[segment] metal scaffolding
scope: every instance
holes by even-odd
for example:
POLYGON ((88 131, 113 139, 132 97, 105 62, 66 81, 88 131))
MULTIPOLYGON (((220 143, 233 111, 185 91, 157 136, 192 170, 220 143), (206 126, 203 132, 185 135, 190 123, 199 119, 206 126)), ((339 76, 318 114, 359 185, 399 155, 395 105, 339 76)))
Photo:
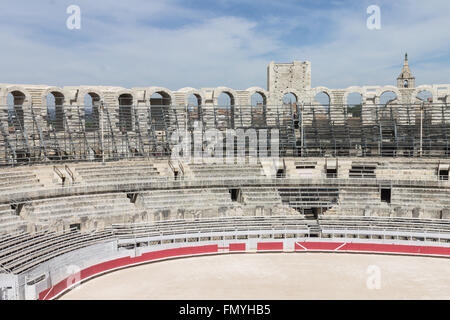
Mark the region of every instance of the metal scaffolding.
MULTIPOLYGON (((248 105, 229 105, 225 106, 207 105, 196 106, 180 105, 151 105, 145 106, 123 105, 108 105, 102 103, 94 106, 74 105, 57 106, 42 113, 40 106, 18 105, 0 108, 0 165, 10 165, 71 161, 107 161, 134 158, 170 157, 173 147, 180 141, 172 138, 176 131, 179 137, 189 137, 194 144, 194 134, 205 135, 206 130, 215 129, 224 133, 231 130, 254 129, 258 132, 267 131, 267 136, 257 136, 258 140, 266 139, 263 145, 271 146, 270 141, 277 138, 279 145, 279 156, 308 157, 332 156, 337 157, 432 157, 447 158, 450 154, 449 136, 450 132, 450 107, 446 104, 398 104, 376 105, 372 104, 354 105, 320 105, 294 104, 254 106, 248 105), (278 136, 271 136, 272 130, 277 130, 278 136)), ((253 149, 260 153, 259 146, 245 145, 246 157, 253 149)), ((237 148, 238 141, 233 141, 233 145, 237 148)))

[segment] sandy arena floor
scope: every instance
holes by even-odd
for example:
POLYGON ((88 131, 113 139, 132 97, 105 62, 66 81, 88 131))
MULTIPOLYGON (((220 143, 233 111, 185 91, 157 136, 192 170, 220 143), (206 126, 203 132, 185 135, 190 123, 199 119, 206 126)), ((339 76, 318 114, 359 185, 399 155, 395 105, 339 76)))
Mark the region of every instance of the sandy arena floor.
POLYGON ((298 253, 277 254, 266 253, 264 254, 236 254, 187 258, 147 264, 110 273, 86 282, 64 295, 60 299, 199 299, 203 300, 214 299, 450 299, 450 259, 422 257, 354 254, 298 253))

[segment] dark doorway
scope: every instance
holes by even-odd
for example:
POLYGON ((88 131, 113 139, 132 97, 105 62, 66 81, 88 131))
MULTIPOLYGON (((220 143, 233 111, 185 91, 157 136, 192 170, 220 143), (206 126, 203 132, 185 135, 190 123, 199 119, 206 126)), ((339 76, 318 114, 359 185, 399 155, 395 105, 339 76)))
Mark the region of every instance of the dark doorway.
POLYGON ((439 180, 443 180, 448 181, 449 179, 449 170, 439 170, 439 180))
POLYGON ((391 189, 389 188, 382 188, 381 191, 381 200, 382 202, 391 203, 391 189))
POLYGON ((239 196, 240 192, 240 190, 238 189, 230 189, 229 191, 231 195, 231 200, 234 202, 238 201, 239 196))
POLYGON ((278 169, 276 175, 277 178, 285 178, 286 174, 285 176, 285 172, 284 169, 278 169))
POLYGON ((72 230, 74 229, 80 231, 81 227, 81 224, 79 223, 75 223, 77 224, 70 224, 70 229, 72 230))
POLYGON ((326 177, 329 178, 337 178, 337 169, 335 168, 333 169, 327 169, 326 172, 326 177))

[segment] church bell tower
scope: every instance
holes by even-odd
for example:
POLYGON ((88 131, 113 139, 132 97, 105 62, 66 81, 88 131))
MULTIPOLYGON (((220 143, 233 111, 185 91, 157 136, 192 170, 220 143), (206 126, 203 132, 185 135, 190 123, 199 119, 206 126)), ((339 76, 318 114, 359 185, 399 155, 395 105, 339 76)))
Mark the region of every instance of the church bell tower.
POLYGON ((401 73, 397 79, 397 87, 400 88, 407 89, 411 89, 415 87, 415 77, 413 77, 409 67, 408 60, 408 56, 406 52, 405 57, 404 64, 401 73))

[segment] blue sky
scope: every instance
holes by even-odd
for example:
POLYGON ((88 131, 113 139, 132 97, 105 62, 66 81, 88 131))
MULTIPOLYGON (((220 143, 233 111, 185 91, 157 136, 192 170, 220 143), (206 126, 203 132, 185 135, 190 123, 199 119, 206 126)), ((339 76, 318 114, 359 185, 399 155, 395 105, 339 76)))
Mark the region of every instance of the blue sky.
POLYGON ((58 85, 114 85, 128 87, 151 86, 163 86, 173 90, 188 86, 199 88, 223 85, 238 89, 245 89, 252 86, 266 87, 266 67, 270 61, 285 62, 309 60, 312 64, 312 85, 333 88, 343 88, 354 85, 393 85, 401 69, 404 53, 408 52, 411 68, 418 84, 450 83, 450 0, 429 0, 422 2, 411 0, 386 1, 308 0, 246 0, 188 1, 166 0, 137 1, 71 0, 11 1, 3 0, 0 4, 0 43, 2 54, 0 61, 0 83, 24 83, 58 85), (74 4, 81 8, 81 30, 70 30, 66 28, 67 7, 74 4), (381 8, 381 30, 367 30, 367 7, 374 4, 381 8))

